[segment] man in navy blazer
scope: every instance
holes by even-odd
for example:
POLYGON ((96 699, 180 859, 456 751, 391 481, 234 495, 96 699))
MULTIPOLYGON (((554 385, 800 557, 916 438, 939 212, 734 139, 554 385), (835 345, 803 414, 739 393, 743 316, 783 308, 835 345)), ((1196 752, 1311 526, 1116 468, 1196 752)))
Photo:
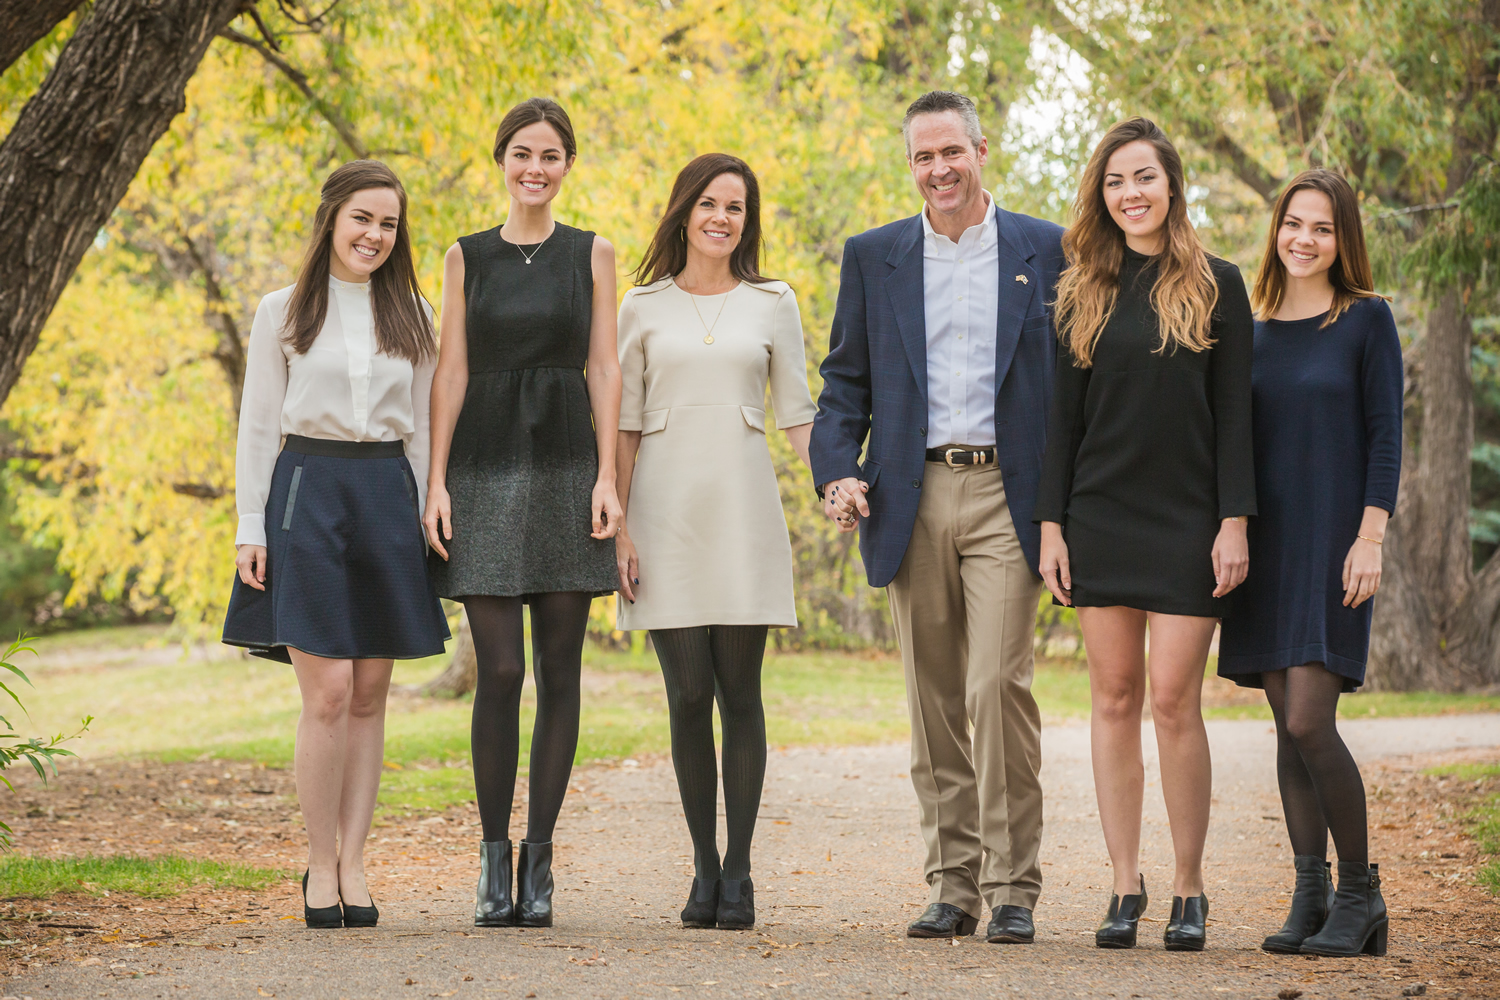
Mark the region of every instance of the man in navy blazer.
POLYGON ((999 209, 982 184, 988 149, 973 102, 963 95, 938 91, 913 102, 902 123, 910 170, 925 204, 921 214, 855 236, 846 242, 838 298, 809 455, 826 511, 844 531, 860 529, 860 547, 871 586, 887 588, 905 670, 912 729, 912 779, 918 796, 927 856, 928 907, 907 933, 917 938, 972 934, 986 904, 992 908, 987 941, 1025 944, 1035 939, 1032 912, 1042 884, 1038 856, 1042 827, 1039 713, 1031 692, 1040 537, 1032 517, 1042 459, 1056 348, 1049 308, 1064 259, 1059 225, 999 209))

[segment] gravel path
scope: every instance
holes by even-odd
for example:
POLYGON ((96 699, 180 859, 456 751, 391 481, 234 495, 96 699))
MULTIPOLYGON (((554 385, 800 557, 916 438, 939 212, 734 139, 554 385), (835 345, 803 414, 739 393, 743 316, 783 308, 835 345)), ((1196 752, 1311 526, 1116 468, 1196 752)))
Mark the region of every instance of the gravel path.
MULTIPOLYGON (((384 915, 379 929, 310 933, 290 919, 284 900, 268 915, 207 928, 195 942, 38 969, 5 985, 18 997, 511 997, 765 996, 886 997, 1167 998, 1313 996, 1397 997, 1412 978, 1401 957, 1425 955, 1433 945, 1403 934, 1403 899, 1394 899, 1391 954, 1380 960, 1272 958, 1257 949, 1262 936, 1280 925, 1290 862, 1274 781, 1274 734, 1266 721, 1210 722, 1216 788, 1206 874, 1212 910, 1208 951, 1200 955, 1164 953, 1160 941, 1170 896, 1170 850, 1149 725, 1145 871, 1152 901, 1138 950, 1101 953, 1090 938, 1107 898, 1110 879, 1092 791, 1086 725, 1050 727, 1043 734, 1046 817, 1043 895, 1037 911, 1038 942, 1030 947, 908 940, 902 932, 924 901, 915 805, 903 746, 772 752, 758 836, 755 874, 760 925, 754 932, 683 931, 675 920, 691 876, 689 845, 669 761, 581 771, 558 830, 558 923, 554 929, 477 931, 471 924, 474 857, 437 858, 439 891, 403 890, 399 870, 371 877, 384 915)), ((1343 732, 1360 761, 1500 745, 1500 715, 1470 715, 1423 719, 1374 719, 1343 724, 1343 732)), ((1430 996, 1496 996, 1489 974, 1471 988, 1435 986, 1430 996)))

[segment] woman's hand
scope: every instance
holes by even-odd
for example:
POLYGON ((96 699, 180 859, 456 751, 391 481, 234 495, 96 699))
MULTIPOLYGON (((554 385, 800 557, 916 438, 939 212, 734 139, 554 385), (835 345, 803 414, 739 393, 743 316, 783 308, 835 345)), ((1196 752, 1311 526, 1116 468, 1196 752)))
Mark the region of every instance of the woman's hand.
POLYGON ((265 591, 264 581, 266 574, 267 548, 264 546, 247 544, 238 546, 235 562, 241 582, 257 590, 265 591))
POLYGON ((1347 607, 1355 608, 1369 599, 1379 590, 1382 574, 1382 545, 1365 538, 1356 538, 1345 559, 1342 572, 1342 583, 1346 590, 1342 604, 1347 607))
POLYGON ((1216 584, 1212 596, 1216 598, 1226 596, 1247 578, 1249 561, 1247 534, 1247 520, 1238 518, 1224 518, 1211 554, 1216 584))
POLYGON ((615 481, 601 479, 597 481, 592 493, 592 528, 591 537, 602 540, 615 537, 624 525, 624 515, 617 493, 615 481))
POLYGON ((452 531, 450 498, 444 483, 429 481, 423 523, 429 545, 446 561, 450 558, 441 540, 452 540, 452 531))
POLYGON ((1039 570, 1048 589, 1057 601, 1066 606, 1072 606, 1071 595, 1071 576, 1068 549, 1059 523, 1043 521, 1041 525, 1040 566, 1039 570))
POLYGON ((826 484, 824 490, 824 514, 835 522, 840 533, 855 531, 859 517, 869 517, 869 508, 865 496, 869 488, 863 481, 850 477, 826 484))
POLYGON ((621 530, 615 535, 617 565, 622 593, 631 604, 635 602, 634 587, 639 585, 639 566, 637 550, 627 532, 621 530))

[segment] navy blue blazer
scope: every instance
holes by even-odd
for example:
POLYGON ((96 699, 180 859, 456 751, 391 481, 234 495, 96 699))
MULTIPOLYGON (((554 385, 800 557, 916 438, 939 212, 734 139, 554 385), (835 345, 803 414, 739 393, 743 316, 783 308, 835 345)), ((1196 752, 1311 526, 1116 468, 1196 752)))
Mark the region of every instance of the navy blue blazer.
MULTIPOLYGON (((815 483, 823 484, 849 476, 868 482, 870 517, 860 524, 860 548, 871 587, 885 587, 897 573, 911 537, 922 489, 928 417, 923 235, 920 215, 859 234, 846 242, 829 352, 820 369, 824 382, 809 450, 815 483)), ((995 407, 997 457, 1018 538, 1034 574, 1039 563, 1040 530, 1032 519, 1044 449, 1056 349, 1050 306, 1064 261, 1060 225, 996 208, 996 221, 1000 238, 995 407)))

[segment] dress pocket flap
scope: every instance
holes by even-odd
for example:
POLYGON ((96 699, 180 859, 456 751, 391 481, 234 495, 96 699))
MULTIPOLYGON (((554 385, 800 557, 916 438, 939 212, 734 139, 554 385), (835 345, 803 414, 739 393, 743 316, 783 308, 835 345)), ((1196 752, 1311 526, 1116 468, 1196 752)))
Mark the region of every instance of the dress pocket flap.
POLYGON ((752 429, 765 433, 765 422, 766 418, 765 411, 760 408, 742 405, 740 408, 746 422, 752 429))
POLYGON ((641 432, 643 436, 665 430, 667 425, 670 407, 643 412, 641 432))

